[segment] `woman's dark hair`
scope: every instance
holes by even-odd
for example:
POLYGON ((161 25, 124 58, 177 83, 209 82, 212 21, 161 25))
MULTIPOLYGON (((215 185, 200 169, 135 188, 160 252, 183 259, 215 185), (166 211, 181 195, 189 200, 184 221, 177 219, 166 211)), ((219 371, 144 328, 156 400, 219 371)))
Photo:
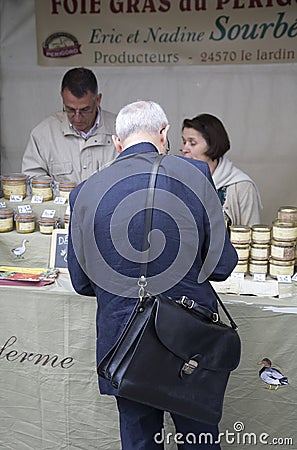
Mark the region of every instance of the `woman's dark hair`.
POLYGON ((93 72, 89 69, 83 67, 75 68, 69 70, 64 76, 62 80, 61 87, 61 93, 66 87, 75 97, 80 98, 87 94, 89 91, 96 95, 98 94, 98 87, 97 80, 93 72))
POLYGON ((230 149, 230 143, 228 135, 226 131, 222 122, 216 117, 212 115, 208 114, 201 114, 191 119, 184 119, 182 127, 182 131, 185 128, 192 128, 201 133, 203 137, 208 145, 208 149, 205 154, 213 160, 219 159, 223 155, 230 149))

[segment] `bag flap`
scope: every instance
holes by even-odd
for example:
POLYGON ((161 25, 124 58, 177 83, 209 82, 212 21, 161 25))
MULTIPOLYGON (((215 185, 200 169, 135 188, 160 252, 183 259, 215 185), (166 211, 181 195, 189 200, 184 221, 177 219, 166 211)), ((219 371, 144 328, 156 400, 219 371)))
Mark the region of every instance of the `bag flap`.
POLYGON ((172 300, 162 295, 157 297, 157 307, 155 319, 155 327, 158 338, 171 352, 187 362, 191 359, 198 361, 201 367, 211 370, 234 370, 239 364, 241 348, 240 340, 237 331, 226 325, 221 322, 210 322, 191 313, 191 311, 177 304, 172 300))

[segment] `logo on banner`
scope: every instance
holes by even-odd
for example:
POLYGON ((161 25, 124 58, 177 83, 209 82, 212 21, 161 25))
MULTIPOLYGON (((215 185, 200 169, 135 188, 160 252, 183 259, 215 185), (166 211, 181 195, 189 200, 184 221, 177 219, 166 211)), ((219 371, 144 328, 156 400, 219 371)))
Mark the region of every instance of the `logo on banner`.
POLYGON ((43 45, 43 53, 45 57, 52 58, 63 58, 76 55, 81 54, 81 50, 80 49, 81 45, 78 41, 76 37, 71 34, 64 32, 58 32, 48 36, 43 45))

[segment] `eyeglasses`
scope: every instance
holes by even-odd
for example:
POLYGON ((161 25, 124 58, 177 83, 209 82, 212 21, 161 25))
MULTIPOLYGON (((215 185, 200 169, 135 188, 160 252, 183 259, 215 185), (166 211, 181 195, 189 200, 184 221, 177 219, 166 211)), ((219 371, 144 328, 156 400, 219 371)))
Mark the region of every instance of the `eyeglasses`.
POLYGON ((78 114, 83 117, 85 117, 94 113, 94 106, 93 108, 89 107, 81 108, 71 108, 64 105, 63 108, 63 110, 70 118, 73 117, 77 114, 78 114))

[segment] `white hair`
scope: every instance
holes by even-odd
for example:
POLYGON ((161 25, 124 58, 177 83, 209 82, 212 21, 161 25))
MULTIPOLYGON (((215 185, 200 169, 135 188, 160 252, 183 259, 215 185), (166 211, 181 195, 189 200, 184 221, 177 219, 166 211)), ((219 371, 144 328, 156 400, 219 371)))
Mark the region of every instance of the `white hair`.
POLYGON ((132 134, 140 132, 155 133, 159 133, 161 129, 168 125, 168 120, 165 113, 159 104, 152 101, 138 101, 127 105, 121 109, 116 118, 116 133, 120 140, 123 141, 132 134))

